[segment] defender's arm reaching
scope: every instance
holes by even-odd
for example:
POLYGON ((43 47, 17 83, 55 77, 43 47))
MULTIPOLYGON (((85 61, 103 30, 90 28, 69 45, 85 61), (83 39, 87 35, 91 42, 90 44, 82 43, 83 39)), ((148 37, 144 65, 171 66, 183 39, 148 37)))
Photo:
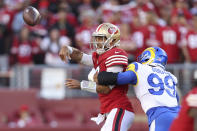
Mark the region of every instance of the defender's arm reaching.
POLYGON ((104 71, 99 73, 100 74, 95 74, 94 79, 98 84, 103 85, 117 85, 115 84, 119 85, 130 84, 135 85, 137 82, 137 75, 135 71, 134 72, 135 68, 134 64, 130 64, 128 67, 127 71, 125 72, 121 72, 117 73, 109 72, 104 71))

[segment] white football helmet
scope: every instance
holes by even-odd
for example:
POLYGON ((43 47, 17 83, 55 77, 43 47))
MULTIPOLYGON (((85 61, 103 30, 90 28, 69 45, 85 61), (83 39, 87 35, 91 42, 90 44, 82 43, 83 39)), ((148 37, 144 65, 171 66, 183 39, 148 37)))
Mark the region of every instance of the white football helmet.
POLYGON ((104 24, 100 24, 97 28, 95 32, 93 32, 92 37, 91 47, 93 47, 94 51, 95 51, 99 54, 102 54, 107 51, 113 48, 114 47, 116 47, 120 45, 120 31, 118 27, 110 23, 102 23, 104 24), (98 42, 97 39, 98 37, 102 38, 103 41, 102 42, 98 42), (102 47, 99 46, 99 48, 98 48, 98 44, 102 45, 102 47))

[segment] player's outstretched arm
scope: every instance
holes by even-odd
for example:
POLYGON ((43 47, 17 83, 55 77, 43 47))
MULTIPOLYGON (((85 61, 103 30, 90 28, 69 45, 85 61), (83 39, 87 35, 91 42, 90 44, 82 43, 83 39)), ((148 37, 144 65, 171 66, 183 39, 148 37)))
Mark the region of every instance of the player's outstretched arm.
POLYGON ((99 85, 98 86, 95 82, 82 80, 81 82, 77 80, 73 79, 67 79, 65 84, 68 88, 73 89, 79 89, 94 93, 108 94, 111 90, 108 86, 99 85))
POLYGON ((64 46, 60 49, 59 54, 59 55, 62 61, 66 61, 66 59, 71 59, 76 62, 79 63, 90 66, 93 66, 92 55, 90 55, 86 54, 75 48, 70 46, 64 46))
POLYGON ((59 55, 62 61, 66 61, 66 59, 73 59, 71 60, 75 61, 79 63, 81 61, 83 54, 84 53, 79 50, 70 46, 65 46, 61 47, 61 48, 59 52, 59 55))
MULTIPOLYGON (((129 71, 117 73, 103 71, 104 72, 100 72, 98 75, 99 76, 94 76, 94 79, 98 84, 103 85, 118 85, 131 84, 135 85, 137 82, 137 76, 135 72, 133 71, 129 71)), ((96 75, 98 74, 94 74, 96 75)))

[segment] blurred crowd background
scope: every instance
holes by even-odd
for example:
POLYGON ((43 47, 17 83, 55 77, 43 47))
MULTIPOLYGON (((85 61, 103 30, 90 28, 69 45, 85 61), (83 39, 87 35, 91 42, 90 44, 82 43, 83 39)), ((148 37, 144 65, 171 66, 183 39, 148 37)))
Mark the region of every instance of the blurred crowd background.
MULTIPOLYGON (((100 23, 107 22, 113 23, 119 27, 121 32, 121 44, 120 48, 124 49, 129 55, 129 62, 135 61, 138 55, 146 48, 152 46, 159 46, 167 52, 168 56, 168 64, 167 69, 178 77, 180 91, 183 95, 191 89, 197 77, 197 19, 197 0, 0 0, 0 85, 1 89, 0 102, 4 108, 0 107, 0 127, 2 126, 1 122, 12 128, 19 127, 25 127, 29 121, 33 123, 28 125, 37 127, 47 123, 53 128, 58 126, 69 127, 68 131, 75 127, 82 130, 99 130, 98 126, 90 122, 89 118, 92 114, 96 115, 99 107, 95 106, 95 102, 98 103, 95 94, 73 90, 65 89, 64 84, 65 78, 86 79, 90 68, 79 65, 72 61, 62 62, 58 55, 59 49, 64 45, 69 45, 77 48, 90 55, 92 51, 89 45, 92 33, 100 23), (24 8, 30 5, 38 9, 42 16, 40 23, 33 27, 25 24, 22 17, 24 8), (29 114, 28 111, 32 111, 33 116, 37 116, 36 120, 28 118, 29 114), (44 97, 46 101, 38 99, 38 95, 44 97), (87 103, 86 107, 93 107, 87 109, 80 103, 87 103), (84 115, 72 114, 73 110, 84 115), (72 101, 67 101, 69 97, 72 101), (50 99, 60 99, 58 101, 50 99), (79 98, 79 100, 75 99, 70 98, 79 98), (10 115, 11 121, 8 120, 10 115), (25 89, 20 91, 17 89, 25 89), (23 118, 25 118, 26 125, 23 118)), ((138 103, 135 109, 139 114, 134 125, 134 131, 140 131, 147 130, 147 121, 138 103)), ((136 101, 131 87, 128 96, 136 101)))
POLYGON ((160 46, 165 49, 168 54, 168 63, 182 63, 187 62, 196 63, 197 59, 196 53, 197 51, 196 37, 197 25, 197 0, 113 0, 33 0, 2 0, 0 4, 0 54, 8 56, 9 62, 8 66, 10 67, 16 64, 40 64, 59 65, 63 64, 59 60, 57 53, 62 45, 70 45, 78 48, 87 53, 91 53, 89 45, 92 33, 98 25, 103 22, 109 22, 118 26, 121 31, 121 47, 129 53, 131 61, 136 59, 136 58, 143 49, 150 46, 160 46), (41 22, 37 26, 32 27, 25 25, 22 16, 23 9, 29 5, 31 5, 39 10, 42 16, 41 22))

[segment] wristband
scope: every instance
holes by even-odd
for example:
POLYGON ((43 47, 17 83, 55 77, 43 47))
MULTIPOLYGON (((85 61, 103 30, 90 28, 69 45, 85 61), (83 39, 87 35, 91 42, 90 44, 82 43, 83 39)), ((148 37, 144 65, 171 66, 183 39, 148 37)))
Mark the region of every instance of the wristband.
POLYGON ((82 80, 80 84, 81 84, 81 90, 83 90, 94 93, 98 93, 96 91, 96 83, 95 82, 82 80))

